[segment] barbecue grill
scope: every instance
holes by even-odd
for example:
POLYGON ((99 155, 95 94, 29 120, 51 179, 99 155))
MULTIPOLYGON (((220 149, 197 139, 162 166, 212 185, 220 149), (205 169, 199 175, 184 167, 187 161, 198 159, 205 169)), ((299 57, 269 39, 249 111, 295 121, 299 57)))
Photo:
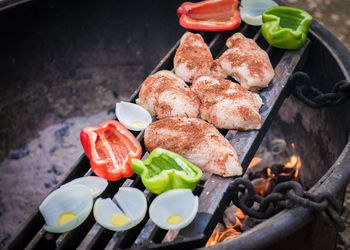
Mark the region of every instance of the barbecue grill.
MULTIPOLYGON (((132 248, 195 248, 204 246, 212 232, 223 212, 230 202, 230 188, 233 178, 227 178, 205 173, 194 192, 199 198, 199 209, 195 220, 187 227, 178 232, 161 230, 147 216, 140 224, 133 228, 124 232, 113 232, 103 228, 95 222, 92 213, 83 224, 73 231, 62 234, 54 234, 46 232, 43 228, 44 220, 39 212, 35 213, 13 239, 8 249, 49 249, 53 248, 64 249, 74 249, 80 245, 88 249, 119 248, 123 249, 132 248)), ((309 73, 321 89, 329 90, 329 85, 343 79, 350 80, 350 54, 337 39, 317 22, 313 21, 307 42, 301 49, 288 51, 275 48, 268 45, 260 33, 260 27, 249 26, 243 23, 239 28, 233 31, 213 33, 201 33, 215 59, 226 49, 224 45, 226 39, 236 32, 240 32, 247 37, 252 38, 268 53, 275 71, 275 76, 268 88, 264 89, 260 92, 264 105, 260 111, 262 122, 262 128, 257 131, 240 132, 231 130, 224 130, 220 131, 236 150, 244 171, 253 157, 271 123, 286 97, 290 95, 294 86, 289 79, 295 71, 302 70, 309 73), (323 68, 328 70, 320 72, 323 68)), ((279 242, 293 242, 295 233, 299 230, 307 230, 306 226, 315 218, 315 214, 309 209, 298 206, 292 209, 285 210, 241 235, 233 239, 215 245, 216 248, 224 248, 251 249, 272 246, 278 247, 279 242)), ((342 194, 350 176, 350 143, 348 139, 350 126, 350 120, 349 109, 340 111, 343 115, 344 135, 347 145, 342 145, 342 151, 336 161, 310 190, 315 193, 329 192, 333 194, 342 194)), ((102 197, 112 197, 120 188, 129 186, 138 188, 144 191, 149 205, 156 196, 145 189, 139 177, 134 176, 117 182, 110 182, 102 197)), ((62 184, 78 177, 92 175, 87 157, 82 155, 65 179, 62 184)), ((150 74, 153 74, 160 70, 173 70, 173 59, 176 49, 179 45, 179 40, 150 74)), ((143 147, 143 158, 147 156, 143 143, 143 132, 133 132, 143 147)), ((141 86, 130 97, 129 102, 135 102, 141 86)), ((350 106, 348 101, 345 105, 350 106)))

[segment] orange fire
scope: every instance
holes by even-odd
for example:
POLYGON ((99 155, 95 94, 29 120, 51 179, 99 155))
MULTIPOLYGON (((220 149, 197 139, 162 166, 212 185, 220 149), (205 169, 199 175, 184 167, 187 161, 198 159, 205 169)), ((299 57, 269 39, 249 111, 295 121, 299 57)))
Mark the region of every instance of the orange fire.
POLYGON ((251 161, 248 167, 249 168, 253 167, 260 163, 262 160, 262 159, 258 157, 254 157, 251 161))
MULTIPOLYGON (((285 169, 294 169, 294 179, 297 180, 298 178, 299 170, 302 164, 301 165, 301 160, 299 156, 295 155, 292 155, 289 160, 284 166, 285 169)), ((280 173, 280 175, 290 175, 287 173, 280 173)))
MULTIPOLYGON (((284 165, 284 169, 293 169, 294 171, 294 179, 297 180, 298 180, 298 178, 299 170, 302 164, 301 159, 299 156, 295 155, 295 144, 293 143, 291 143, 291 145, 293 149, 294 153, 290 158, 288 162, 284 165)), ((284 173, 279 174, 282 175, 288 175, 290 174, 284 173)))
POLYGON ((235 224, 228 227, 225 230, 221 232, 217 226, 214 230, 214 231, 209 239, 206 244, 205 247, 209 247, 214 245, 218 242, 224 241, 228 239, 233 238, 241 233, 240 229, 242 225, 242 221, 246 216, 238 207, 235 213, 236 219, 235 224))
MULTIPOLYGON (((228 227, 223 231, 220 230, 220 227, 217 226, 211 236, 207 242, 205 247, 209 247, 214 245, 219 242, 232 238, 236 237, 237 235, 241 234, 241 230, 242 222, 246 217, 246 216, 238 207, 235 213, 236 220, 234 225, 228 227)), ((295 146, 293 142, 291 145, 293 149, 293 155, 290 157, 288 162, 284 164, 284 169, 289 169, 292 171, 288 173, 279 173, 279 175, 288 176, 294 172, 293 176, 296 181, 298 178, 299 170, 302 164, 301 162, 301 158, 295 154, 295 146)), ((255 192, 263 197, 266 194, 267 187, 273 179, 278 177, 272 172, 271 168, 267 168, 266 171, 268 177, 266 179, 260 178, 263 180, 255 181, 254 186, 255 192)), ((254 157, 250 163, 248 167, 249 168, 253 167, 260 163, 262 159, 258 157, 254 157)))

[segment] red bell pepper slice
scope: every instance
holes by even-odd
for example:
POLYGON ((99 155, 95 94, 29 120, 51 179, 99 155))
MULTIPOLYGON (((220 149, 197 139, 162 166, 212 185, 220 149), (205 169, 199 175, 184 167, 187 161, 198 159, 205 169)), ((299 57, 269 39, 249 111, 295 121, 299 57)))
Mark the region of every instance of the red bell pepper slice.
POLYGON ((142 151, 142 148, 139 142, 129 130, 120 123, 114 120, 110 120, 102 123, 96 127, 90 127, 84 128, 81 132, 80 137, 85 153, 90 160, 91 170, 97 175, 108 180, 114 181, 124 177, 128 177, 133 176, 134 172, 130 165, 132 158, 140 159, 142 151))
POLYGON ((236 28, 240 25, 241 21, 240 14, 237 8, 238 4, 238 0, 206 0, 197 3, 187 2, 183 3, 177 10, 177 14, 179 18, 180 25, 185 28, 193 30, 212 31, 216 31, 231 30, 236 28))

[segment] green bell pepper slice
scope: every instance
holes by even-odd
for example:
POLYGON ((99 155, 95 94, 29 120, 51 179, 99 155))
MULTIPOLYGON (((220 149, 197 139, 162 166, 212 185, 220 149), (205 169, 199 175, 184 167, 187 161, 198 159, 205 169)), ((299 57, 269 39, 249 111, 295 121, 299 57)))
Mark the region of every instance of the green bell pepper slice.
POLYGON ((312 16, 305 11, 297 8, 288 7, 284 6, 280 6, 267 9, 262 13, 263 24, 261 28, 261 32, 264 37, 268 43, 272 46, 279 48, 286 49, 298 49, 304 45, 306 41, 309 28, 312 21, 312 16))
POLYGON ((152 192, 152 193, 159 194, 168 190, 178 188, 187 188, 193 191, 202 176, 202 170, 181 156, 173 152, 160 148, 155 148, 150 154, 146 160, 132 159, 131 164, 132 169, 140 176, 144 186, 152 192))

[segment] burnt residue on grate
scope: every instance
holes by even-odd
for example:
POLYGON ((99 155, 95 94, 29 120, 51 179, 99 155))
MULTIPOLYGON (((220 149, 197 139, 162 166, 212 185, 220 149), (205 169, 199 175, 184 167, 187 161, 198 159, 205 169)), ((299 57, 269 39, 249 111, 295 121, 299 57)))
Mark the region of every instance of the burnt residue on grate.
MULTIPOLYGON (((133 228, 124 232, 113 232, 103 228, 95 222, 92 213, 83 224, 74 230, 61 234, 54 234, 46 232, 43 227, 44 221, 39 212, 35 213, 28 221, 24 227, 17 235, 9 246, 9 249, 17 249, 27 247, 28 249, 41 248, 74 249, 78 247, 86 249, 118 248, 122 249, 133 248, 175 248, 182 247, 191 248, 204 246, 211 233, 229 202, 228 187, 233 178, 227 178, 205 173, 194 192, 199 198, 199 206, 198 213, 194 221, 187 227, 180 231, 166 231, 159 228, 146 216, 140 224, 133 228)), ((275 72, 275 77, 267 88, 259 92, 264 104, 260 111, 262 122, 262 128, 258 131, 250 131, 240 132, 232 130, 224 130, 220 131, 230 142, 237 151, 242 167, 246 170, 248 164, 254 155, 281 104, 290 91, 286 84, 293 71, 301 67, 306 58, 309 41, 298 51, 286 51, 273 48, 266 43, 259 32, 259 28, 242 24, 238 30, 216 33, 202 33, 204 40, 208 45, 215 59, 226 49, 225 45, 226 39, 236 32, 240 32, 248 38, 252 38, 268 53, 275 72)), ((130 186, 139 188, 144 192, 149 205, 156 196, 146 190, 139 177, 134 177, 111 183, 101 197, 113 197, 120 187, 130 186)), ((83 155, 74 166, 72 172, 68 174, 63 183, 84 175, 92 175, 88 159, 83 155)), ((173 70, 173 58, 180 42, 179 40, 151 73, 152 74, 162 69, 173 70)), ((133 133, 143 146, 143 158, 147 157, 143 141, 143 132, 133 133)), ((131 103, 136 101, 141 85, 130 98, 131 103)), ((57 137, 63 136, 70 131, 57 131, 57 137)))

